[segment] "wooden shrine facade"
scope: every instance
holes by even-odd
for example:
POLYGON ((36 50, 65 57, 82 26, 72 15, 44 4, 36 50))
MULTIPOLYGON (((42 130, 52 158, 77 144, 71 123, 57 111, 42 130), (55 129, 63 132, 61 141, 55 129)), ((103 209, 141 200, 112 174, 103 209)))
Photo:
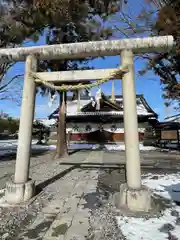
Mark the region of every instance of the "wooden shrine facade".
MULTIPOLYGON (((67 98, 66 131, 67 135, 67 140, 74 143, 103 143, 116 143, 124 141, 124 135, 123 104, 121 95, 116 95, 113 102, 111 96, 105 96, 102 92, 99 104, 95 98, 90 98, 89 96, 85 96, 81 97, 79 103, 77 99, 74 100, 70 97, 67 98)), ((157 115, 150 107, 146 101, 143 95, 136 95, 137 110, 138 122, 138 128, 139 140, 143 142, 145 129, 150 125, 157 121, 157 115)), ((50 119, 54 118, 58 120, 59 107, 49 117, 50 119)))

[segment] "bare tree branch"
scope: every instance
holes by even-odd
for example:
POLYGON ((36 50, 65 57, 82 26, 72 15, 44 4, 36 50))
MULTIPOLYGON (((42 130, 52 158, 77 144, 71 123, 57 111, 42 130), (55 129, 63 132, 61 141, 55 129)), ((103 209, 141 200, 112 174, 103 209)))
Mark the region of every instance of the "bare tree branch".
POLYGON ((10 80, 5 84, 1 86, 0 87, 0 93, 3 93, 8 86, 16 79, 24 76, 24 74, 21 74, 17 75, 11 78, 11 80, 10 80))

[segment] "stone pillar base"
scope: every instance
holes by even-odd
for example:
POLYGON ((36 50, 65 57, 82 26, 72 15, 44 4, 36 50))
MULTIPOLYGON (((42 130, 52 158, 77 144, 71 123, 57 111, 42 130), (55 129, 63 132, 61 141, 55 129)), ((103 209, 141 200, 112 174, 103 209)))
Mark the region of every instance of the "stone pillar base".
POLYGON ((119 208, 122 208, 128 211, 133 212, 142 212, 147 213, 151 211, 152 209, 152 196, 151 192, 147 187, 143 186, 142 185, 141 189, 136 190, 128 188, 127 184, 122 184, 120 187, 120 193, 119 198, 117 203, 116 201, 118 209, 119 208))
POLYGON ((27 201, 31 199, 35 194, 35 182, 32 180, 30 180, 25 183, 19 183, 7 182, 6 184, 5 197, 5 201, 10 204, 19 204, 27 201))

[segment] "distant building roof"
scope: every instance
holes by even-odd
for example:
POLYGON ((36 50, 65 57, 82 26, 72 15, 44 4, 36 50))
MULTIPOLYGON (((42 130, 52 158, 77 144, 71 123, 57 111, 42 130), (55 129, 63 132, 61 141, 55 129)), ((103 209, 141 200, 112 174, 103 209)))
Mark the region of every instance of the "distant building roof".
POLYGON ((167 121, 169 122, 158 122, 155 127, 158 128, 166 130, 179 130, 180 128, 180 123, 178 122, 173 122, 167 121))
POLYGON ((180 122, 180 112, 179 114, 173 115, 165 118, 166 121, 179 122, 180 122))
POLYGON ((56 124, 56 119, 42 118, 38 118, 40 119, 37 119, 33 122, 36 123, 36 121, 40 123, 41 124, 42 124, 47 127, 50 127, 56 124))

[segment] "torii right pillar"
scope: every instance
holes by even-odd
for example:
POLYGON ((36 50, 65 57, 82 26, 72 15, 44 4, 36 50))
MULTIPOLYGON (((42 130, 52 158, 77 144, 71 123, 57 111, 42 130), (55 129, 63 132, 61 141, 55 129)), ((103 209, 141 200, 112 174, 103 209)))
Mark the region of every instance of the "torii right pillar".
POLYGON ((148 212, 151 208, 152 204, 151 203, 151 192, 146 187, 142 186, 141 179, 141 173, 140 152, 139 147, 138 124, 137 116, 136 99, 136 95, 134 75, 134 63, 133 52, 130 50, 123 50, 121 53, 121 65, 128 66, 128 72, 123 75, 122 82, 123 105, 124 107, 124 123, 125 143, 126 165, 126 169, 127 183, 121 185, 120 190, 120 196, 118 202, 119 207, 122 207, 128 210, 135 212, 148 212))

